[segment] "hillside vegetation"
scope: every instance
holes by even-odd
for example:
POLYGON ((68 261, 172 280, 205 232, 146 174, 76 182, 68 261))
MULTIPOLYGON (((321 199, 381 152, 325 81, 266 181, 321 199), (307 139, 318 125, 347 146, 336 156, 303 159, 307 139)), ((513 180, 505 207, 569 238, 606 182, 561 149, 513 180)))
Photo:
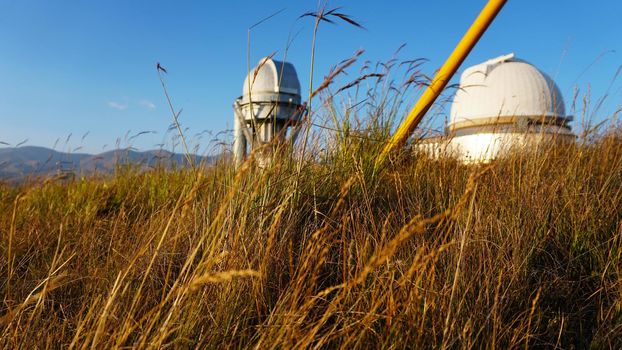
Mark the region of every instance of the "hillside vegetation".
MULTIPOLYGON (((62 176, 12 185, 0 185, 0 291, 4 296, 0 311, 0 346, 8 349, 57 348, 255 348, 259 349, 306 348, 622 348, 622 128, 612 122, 598 131, 585 127, 577 143, 535 148, 511 154, 490 164, 465 165, 450 159, 430 159, 413 151, 412 144, 376 168, 376 159, 408 101, 429 82, 420 70, 421 60, 377 64, 375 68, 364 62, 359 77, 339 88, 333 87, 361 54, 361 50, 335 67, 308 97, 309 112, 296 145, 283 144, 274 163, 260 170, 252 155, 237 171, 226 154, 217 161, 188 169, 167 170, 163 165, 146 172, 141 166, 116 165, 113 175, 87 178, 62 176)), ((190 150, 171 104, 174 123, 186 151, 190 150)), ((583 122, 594 114, 584 100, 583 122)), ((433 117, 443 109, 442 101, 428 113, 433 117)))
POLYGON ((345 348, 508 348, 541 347, 574 348, 620 348, 622 344, 622 137, 618 127, 573 145, 529 151, 486 165, 468 166, 449 160, 431 160, 408 151, 396 156, 378 172, 372 165, 379 148, 378 136, 340 132, 325 150, 312 156, 286 156, 269 169, 258 170, 250 159, 237 173, 226 160, 194 170, 138 172, 120 167, 112 178, 59 180, 0 187, 1 276, 0 341, 3 348, 345 348))

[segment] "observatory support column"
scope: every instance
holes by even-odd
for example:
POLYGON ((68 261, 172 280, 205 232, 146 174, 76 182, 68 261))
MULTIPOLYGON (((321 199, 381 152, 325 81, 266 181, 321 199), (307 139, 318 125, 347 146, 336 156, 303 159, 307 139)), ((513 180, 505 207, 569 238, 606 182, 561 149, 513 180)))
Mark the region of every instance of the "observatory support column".
POLYGON ((241 165, 244 160, 246 153, 247 141, 244 134, 243 129, 242 121, 235 110, 234 106, 234 130, 233 151, 234 163, 237 169, 241 165))

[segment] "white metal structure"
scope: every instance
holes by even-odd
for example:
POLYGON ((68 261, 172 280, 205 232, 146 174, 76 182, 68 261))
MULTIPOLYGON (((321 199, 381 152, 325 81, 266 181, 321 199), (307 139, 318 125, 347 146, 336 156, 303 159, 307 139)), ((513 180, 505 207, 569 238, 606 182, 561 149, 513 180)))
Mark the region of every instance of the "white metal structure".
POLYGON ((272 159, 274 148, 285 139, 287 129, 298 124, 306 110, 301 103, 300 85, 295 68, 291 63, 278 61, 266 56, 259 61, 258 65, 251 70, 245 79, 243 87, 243 95, 235 101, 233 108, 234 112, 234 143, 233 150, 236 166, 240 165, 246 156, 248 144, 253 149, 257 149, 257 159, 260 166, 265 166, 272 159))
POLYGON ((482 63, 466 69, 461 76, 460 85, 452 103, 449 122, 446 135, 441 138, 425 140, 419 148, 437 155, 442 153, 454 156, 465 162, 486 162, 501 156, 509 149, 541 143, 545 141, 566 142, 575 140, 568 123, 573 119, 566 115, 563 98, 558 87, 552 79, 532 65, 509 54, 482 63))

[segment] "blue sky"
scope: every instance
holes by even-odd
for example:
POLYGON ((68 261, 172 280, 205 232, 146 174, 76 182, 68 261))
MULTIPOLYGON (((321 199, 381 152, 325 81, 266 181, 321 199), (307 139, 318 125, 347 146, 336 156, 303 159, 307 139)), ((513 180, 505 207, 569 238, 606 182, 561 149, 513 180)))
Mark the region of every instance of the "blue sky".
MULTIPOLYGON (((168 69, 167 83, 176 107, 184 109, 180 119, 191 135, 207 129, 215 133, 231 128, 231 103, 240 94, 247 65, 247 28, 265 16, 284 8, 283 12, 253 30, 251 40, 251 60, 254 65, 261 57, 276 51, 276 57, 282 57, 290 33, 298 33, 288 51, 288 60, 295 64, 303 87, 308 86, 312 22, 309 18, 298 20, 299 15, 317 8, 317 1, 241 1, 66 0, 60 1, 0 0, 0 140, 14 145, 26 139, 28 144, 51 147, 59 137, 58 149, 97 152, 114 147, 117 138, 148 130, 158 132, 137 137, 131 144, 140 149, 151 149, 162 140, 171 120, 155 69, 157 60, 168 69), (65 139, 72 135, 66 146, 65 139)), ((610 84, 622 60, 622 0, 585 1, 509 0, 506 6, 461 68, 510 52, 533 63, 556 79, 568 103, 576 87, 583 93, 590 88, 593 102, 608 91, 609 95, 597 118, 605 118, 622 105, 622 77, 610 84)), ((317 45, 316 78, 321 79, 331 66, 362 48, 366 50, 364 59, 387 60, 402 43, 408 44, 399 54, 401 59, 429 58, 425 71, 430 74, 439 67, 486 2, 482 0, 336 1, 328 3, 329 8, 338 6, 367 28, 363 30, 343 25, 324 25, 320 27, 317 45)))

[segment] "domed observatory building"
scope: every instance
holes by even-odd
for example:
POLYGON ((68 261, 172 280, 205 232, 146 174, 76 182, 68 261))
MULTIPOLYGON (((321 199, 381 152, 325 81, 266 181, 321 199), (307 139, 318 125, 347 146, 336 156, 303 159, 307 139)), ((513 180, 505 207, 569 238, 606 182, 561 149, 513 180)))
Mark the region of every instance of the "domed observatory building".
POLYGON ((519 150, 527 146, 539 145, 544 142, 573 142, 575 138, 568 123, 573 119, 565 114, 564 100, 559 89, 553 80, 528 62, 515 58, 513 54, 508 54, 468 68, 462 73, 459 86, 451 107, 450 118, 445 137, 424 139, 419 148, 436 156, 446 155, 455 157, 467 163, 474 162, 488 162, 505 154, 512 150, 519 150))
POLYGON ((234 139, 233 152, 236 165, 240 165, 247 153, 247 145, 252 149, 259 149, 256 158, 260 166, 267 166, 274 155, 275 148, 284 141, 289 127, 296 126, 306 111, 301 102, 301 90, 299 80, 295 68, 291 63, 274 60, 269 57, 265 57, 251 70, 245 79, 243 87, 243 95, 235 100, 233 108, 234 112, 234 139))

